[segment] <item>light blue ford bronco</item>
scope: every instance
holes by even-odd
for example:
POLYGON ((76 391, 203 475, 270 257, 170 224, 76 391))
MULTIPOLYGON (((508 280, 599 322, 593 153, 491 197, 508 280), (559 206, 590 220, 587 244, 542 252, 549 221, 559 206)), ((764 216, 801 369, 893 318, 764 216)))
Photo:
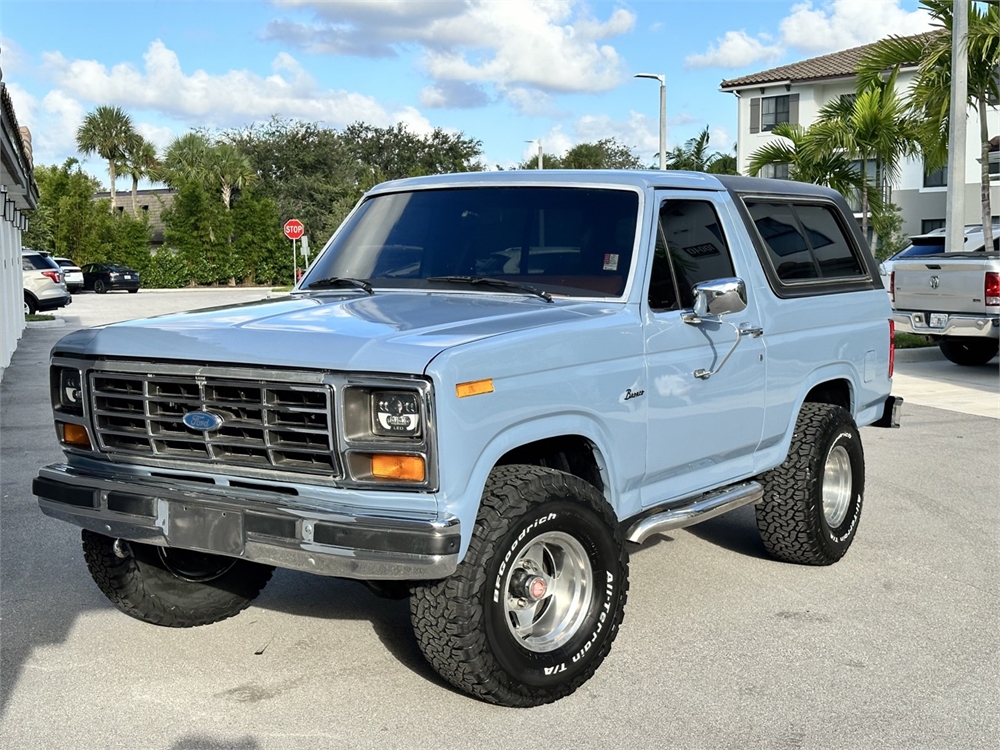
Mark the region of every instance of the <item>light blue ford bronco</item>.
POLYGON ((890 395, 893 360, 891 312, 876 266, 843 198, 831 190, 789 182, 677 172, 540 171, 460 174, 380 184, 363 198, 289 297, 128 322, 70 333, 53 348, 50 383, 56 431, 66 462, 42 468, 32 487, 44 513, 82 527, 84 558, 97 585, 121 611, 156 625, 186 627, 215 622, 245 609, 278 567, 365 581, 377 594, 409 596, 415 635, 427 660, 446 680, 479 699, 514 707, 559 700, 584 683, 606 657, 621 625, 628 591, 628 546, 752 503, 765 548, 779 560, 815 565, 833 564, 851 547, 862 510, 865 466, 858 425, 898 426, 900 399, 890 395))

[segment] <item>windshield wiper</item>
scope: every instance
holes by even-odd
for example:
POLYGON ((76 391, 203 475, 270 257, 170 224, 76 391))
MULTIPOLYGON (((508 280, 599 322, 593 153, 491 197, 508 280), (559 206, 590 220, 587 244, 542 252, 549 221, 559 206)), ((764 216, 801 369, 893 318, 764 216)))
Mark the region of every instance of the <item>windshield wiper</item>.
POLYGON ((530 285, 499 279, 481 276, 459 275, 429 277, 425 280, 432 282, 451 282, 475 285, 479 284, 491 286, 515 289, 538 296, 551 303, 553 301, 550 293, 530 285))
POLYGON ((361 289, 370 295, 375 294, 372 285, 367 281, 360 279, 344 277, 328 277, 309 283, 306 287, 310 289, 319 288, 352 287, 361 289))

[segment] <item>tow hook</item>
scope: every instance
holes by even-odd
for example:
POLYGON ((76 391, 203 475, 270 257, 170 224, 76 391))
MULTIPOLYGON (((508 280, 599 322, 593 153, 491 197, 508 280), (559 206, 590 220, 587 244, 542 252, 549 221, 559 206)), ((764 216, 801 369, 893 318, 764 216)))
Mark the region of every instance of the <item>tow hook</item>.
POLYGON ((127 558, 131 552, 127 542, 117 537, 112 544, 112 550, 116 557, 123 559, 127 558))

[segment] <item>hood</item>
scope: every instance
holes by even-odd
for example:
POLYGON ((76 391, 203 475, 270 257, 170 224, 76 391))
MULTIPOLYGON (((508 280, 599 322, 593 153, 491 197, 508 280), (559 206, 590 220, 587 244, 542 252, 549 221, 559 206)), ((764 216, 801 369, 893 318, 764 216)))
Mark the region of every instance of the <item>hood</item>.
POLYGON ((608 303, 560 301, 549 304, 538 298, 478 293, 377 292, 372 296, 353 293, 315 293, 129 321, 70 333, 57 344, 54 351, 69 354, 226 364, 248 364, 292 368, 418 374, 443 350, 488 337, 608 313, 608 303))

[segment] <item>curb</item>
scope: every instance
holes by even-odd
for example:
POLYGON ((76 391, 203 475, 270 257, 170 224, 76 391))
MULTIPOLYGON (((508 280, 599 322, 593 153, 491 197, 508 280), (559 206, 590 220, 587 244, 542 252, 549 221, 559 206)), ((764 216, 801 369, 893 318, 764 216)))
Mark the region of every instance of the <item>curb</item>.
POLYGON ((57 317, 53 320, 49 321, 26 321, 25 326, 28 328, 58 328, 66 326, 66 322, 63 318, 57 317))

